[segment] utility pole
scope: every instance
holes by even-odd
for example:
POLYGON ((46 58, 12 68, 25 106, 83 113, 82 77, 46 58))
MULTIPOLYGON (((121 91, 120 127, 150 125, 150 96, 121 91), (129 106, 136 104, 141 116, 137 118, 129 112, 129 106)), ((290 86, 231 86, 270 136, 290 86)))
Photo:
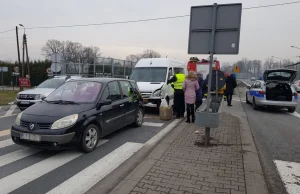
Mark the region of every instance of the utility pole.
POLYGON ((22 50, 23 48, 22 52, 23 50, 22 57, 22 77, 24 77, 24 73, 25 69, 24 67, 25 61, 25 34, 23 34, 23 39, 22 50))
POLYGON ((28 52, 27 39, 26 34, 24 34, 25 47, 26 51, 26 55, 27 67, 29 79, 30 79, 30 75, 29 60, 28 52))
POLYGON ((18 28, 16 25, 16 34, 17 48, 18 57, 18 61, 19 67, 21 65, 20 56, 19 42, 18 33, 18 28))

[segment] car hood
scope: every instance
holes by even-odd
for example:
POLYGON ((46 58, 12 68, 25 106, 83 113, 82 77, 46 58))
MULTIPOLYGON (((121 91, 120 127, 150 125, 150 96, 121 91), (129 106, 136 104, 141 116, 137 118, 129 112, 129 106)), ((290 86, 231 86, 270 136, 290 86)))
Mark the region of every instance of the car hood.
POLYGON ((151 93, 160 88, 163 86, 164 82, 137 82, 138 87, 141 93, 142 92, 147 92, 151 93))
POLYGON ((56 89, 50 88, 35 88, 37 89, 32 89, 23 91, 18 94, 41 94, 45 96, 47 96, 55 90, 56 89))
POLYGON ((264 73, 263 77, 265 82, 268 81, 276 81, 290 83, 295 79, 297 75, 297 71, 289 69, 275 69, 271 70, 266 70, 264 73), (276 72, 277 74, 275 77, 274 75, 276 72), (272 76, 269 75, 273 74, 272 76))
POLYGON ((64 117, 69 115, 76 114, 92 109, 94 106, 94 104, 53 104, 42 101, 44 102, 37 103, 32 106, 31 106, 24 111, 23 110, 23 114, 40 116, 59 117, 64 117))

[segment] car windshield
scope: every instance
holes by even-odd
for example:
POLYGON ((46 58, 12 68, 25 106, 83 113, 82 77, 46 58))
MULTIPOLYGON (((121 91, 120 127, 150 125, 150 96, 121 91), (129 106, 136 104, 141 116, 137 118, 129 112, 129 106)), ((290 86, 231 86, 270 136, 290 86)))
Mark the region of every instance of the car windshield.
POLYGON ((138 68, 134 68, 130 78, 131 80, 135 80, 137 82, 165 82, 167 71, 167 67, 136 67, 138 68))
POLYGON ((63 102, 84 103, 89 103, 95 101, 101 89, 101 83, 97 82, 78 81, 76 82, 68 82, 63 85, 49 95, 46 99, 46 101, 51 102, 63 102))
POLYGON ((43 82, 38 86, 36 87, 39 88, 51 88, 55 89, 59 87, 65 83, 65 80, 63 79, 49 79, 43 82))

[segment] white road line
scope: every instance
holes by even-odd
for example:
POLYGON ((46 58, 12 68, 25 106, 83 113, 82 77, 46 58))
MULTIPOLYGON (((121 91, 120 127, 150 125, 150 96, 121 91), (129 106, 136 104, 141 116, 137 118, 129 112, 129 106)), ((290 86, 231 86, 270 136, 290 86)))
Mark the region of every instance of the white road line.
POLYGON ((145 146, 150 146, 155 144, 169 132, 177 125, 181 122, 181 119, 177 119, 175 120, 163 129, 149 140, 145 143, 145 146))
POLYGON ((0 148, 3 148, 14 144, 14 142, 10 139, 5 139, 7 140, 0 141, 0 148))
POLYGON ((148 122, 144 122, 143 125, 144 126, 156 127, 160 127, 164 125, 164 123, 160 123, 148 122))
POLYGON ((93 186, 116 168, 130 157, 144 145, 140 143, 135 143, 127 142, 115 150, 96 162, 59 185, 46 194, 57 194, 61 193, 66 194, 82 194, 89 190, 93 186))
POLYGON ((289 113, 289 114, 297 117, 300 118, 300 114, 296 112, 292 113, 289 113))
POLYGON ((17 114, 14 114, 6 116, 1 116, 0 118, 2 118, 14 116, 19 115, 17 114))
MULTIPOLYGON (((73 160, 79 157, 84 154, 81 152, 77 151, 73 150, 75 151, 65 151, 46 159, 26 168, 8 176, 1 179, 0 180, 1 189, 1 193, 8 193, 15 190, 24 185, 40 177, 73 160)), ((108 141, 106 140, 99 142, 98 146, 106 142, 108 141)))
POLYGON ((10 153, 0 156, 0 167, 1 167, 8 164, 24 158, 39 152, 42 151, 42 150, 30 148, 25 148, 18 150, 11 153, 10 153))
POLYGON ((9 109, 4 116, 8 116, 12 115, 13 112, 17 106, 16 105, 12 105, 12 107, 11 105, 9 109))
POLYGON ((300 184, 299 186, 300 180, 300 163, 291 162, 276 160, 274 162, 276 165, 282 180, 283 181, 288 193, 291 194, 299 194, 300 192, 300 184))

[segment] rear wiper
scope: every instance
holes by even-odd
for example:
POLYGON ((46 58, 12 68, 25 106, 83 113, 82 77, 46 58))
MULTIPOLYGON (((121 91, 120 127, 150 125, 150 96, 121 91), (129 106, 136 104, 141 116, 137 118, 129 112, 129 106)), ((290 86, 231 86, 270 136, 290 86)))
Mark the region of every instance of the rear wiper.
POLYGON ((56 104, 79 104, 73 101, 61 100, 55 100, 53 101, 47 101, 45 102, 56 104))

